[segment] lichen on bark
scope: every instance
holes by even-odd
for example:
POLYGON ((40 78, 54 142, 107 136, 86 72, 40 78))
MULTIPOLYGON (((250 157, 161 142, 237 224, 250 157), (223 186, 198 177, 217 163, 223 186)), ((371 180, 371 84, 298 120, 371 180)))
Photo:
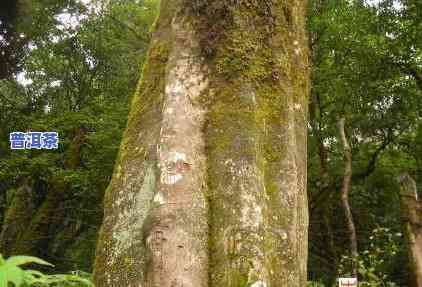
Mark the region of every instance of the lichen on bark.
POLYGON ((160 15, 152 41, 148 59, 144 68, 142 80, 132 105, 132 109, 113 178, 106 195, 105 204, 105 216, 98 247, 94 275, 97 286, 193 286, 207 286, 207 229, 205 192, 206 188, 204 146, 201 128, 203 124, 203 109, 197 102, 199 96, 206 87, 206 69, 199 54, 198 44, 193 36, 193 31, 185 17, 177 13, 178 2, 163 1, 160 15))
POLYGON ((210 93, 204 101, 208 106, 206 133, 208 168, 210 212, 210 286, 306 286, 307 228, 306 165, 306 123, 309 65, 307 61, 307 39, 305 31, 305 4, 301 2, 247 1, 237 1, 233 6, 226 1, 202 1, 203 5, 192 10, 198 13, 198 25, 206 47, 201 47, 211 63, 210 93), (208 15, 221 15, 223 19, 212 17, 208 15))

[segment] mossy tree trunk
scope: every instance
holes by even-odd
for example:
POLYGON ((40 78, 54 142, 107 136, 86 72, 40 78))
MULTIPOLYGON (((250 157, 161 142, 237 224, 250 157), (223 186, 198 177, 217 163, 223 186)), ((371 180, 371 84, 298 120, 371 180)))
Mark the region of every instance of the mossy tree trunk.
POLYGON ((412 269, 412 280, 415 287, 422 287, 422 213, 421 215, 422 207, 421 201, 418 198, 416 183, 408 174, 405 174, 400 177, 401 189, 400 195, 401 195, 402 220, 405 228, 405 233, 408 243, 410 265, 412 269))
POLYGON ((15 190, 9 190, 8 192, 13 194, 8 207, 6 210, 0 234, 0 252, 3 256, 7 257, 15 253, 16 242, 20 241, 21 238, 27 229, 28 222, 30 222, 36 208, 33 188, 32 184, 25 179, 19 188, 15 190))
MULTIPOLYGON (((77 127, 74 132, 74 136, 68 150, 64 164, 65 169, 63 173, 59 173, 49 178, 43 187, 41 180, 32 178, 21 178, 21 186, 15 190, 9 190, 4 201, 4 218, 0 230, 0 253, 4 256, 20 255, 24 254, 41 257, 55 264, 55 269, 66 271, 72 268, 89 271, 92 266, 97 229, 99 228, 101 215, 101 201, 92 201, 88 198, 76 203, 71 199, 74 195, 71 184, 66 178, 66 171, 74 171, 81 167, 82 157, 82 148, 86 140, 86 132, 84 127, 77 127), (90 217, 76 216, 75 212, 87 214, 85 210, 72 211, 77 207, 90 205, 94 211, 89 213, 90 217)), ((97 190, 103 190, 104 186, 99 186, 97 190)), ((95 194, 95 190, 91 192, 95 194)), ((99 195, 95 197, 103 197, 99 195)))
POLYGON ((307 100, 309 87, 307 37, 305 29, 305 1, 211 1, 163 0, 142 79, 132 105, 132 109, 112 181, 105 195, 105 215, 97 249, 94 277, 96 286, 190 287, 209 286, 251 286, 256 287, 273 286, 306 287, 307 243, 306 144, 307 100))

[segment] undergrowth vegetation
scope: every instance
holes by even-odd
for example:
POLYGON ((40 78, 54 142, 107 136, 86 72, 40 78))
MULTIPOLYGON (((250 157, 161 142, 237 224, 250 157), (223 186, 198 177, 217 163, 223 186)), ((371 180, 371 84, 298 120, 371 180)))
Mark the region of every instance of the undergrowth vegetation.
POLYGON ((94 287, 94 286, 90 278, 90 274, 80 271, 74 271, 68 274, 55 274, 51 275, 32 269, 21 267, 24 265, 40 265, 54 267, 54 265, 39 258, 30 256, 13 256, 6 259, 0 254, 0 287, 8 287, 12 286, 17 287, 94 287))

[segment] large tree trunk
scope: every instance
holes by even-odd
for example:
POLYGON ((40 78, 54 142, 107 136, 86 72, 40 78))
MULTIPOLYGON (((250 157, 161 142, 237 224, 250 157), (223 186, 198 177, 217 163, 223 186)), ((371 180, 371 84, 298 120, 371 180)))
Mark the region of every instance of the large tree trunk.
POLYGON ((135 97, 114 175, 105 197, 105 216, 98 244, 94 274, 96 286, 190 287, 209 286, 276 286, 301 287, 306 285, 307 242, 306 149, 306 128, 307 100, 309 85, 307 39, 305 31, 305 4, 301 1, 236 1, 165 1, 161 1, 161 10, 138 92, 135 97))
POLYGON ((407 174, 405 174, 400 177, 401 189, 401 197, 402 219, 405 229, 405 234, 408 241, 409 255, 413 275, 414 287, 422 287, 422 212, 422 205, 418 197, 416 185, 415 181, 407 174))

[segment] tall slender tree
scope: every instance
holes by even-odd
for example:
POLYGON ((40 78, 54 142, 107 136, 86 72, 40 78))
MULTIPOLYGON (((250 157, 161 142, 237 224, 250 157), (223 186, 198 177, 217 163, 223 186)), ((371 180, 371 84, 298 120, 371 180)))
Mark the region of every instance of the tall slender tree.
POLYGON ((163 0, 141 81, 133 102, 131 112, 113 177, 105 197, 105 215, 97 249, 94 275, 96 286, 190 287, 209 286, 282 286, 297 287, 306 285, 307 246, 306 143, 307 101, 309 86, 308 46, 305 25, 306 1, 230 1, 226 0, 212 1, 163 0))
POLYGON ((422 229, 421 203, 418 197, 416 182, 411 178, 409 174, 406 173, 400 176, 400 180, 401 188, 400 193, 401 197, 402 219, 404 230, 407 240, 409 252, 409 260, 412 271, 412 281, 414 287, 422 287, 422 229))
POLYGON ((351 275, 357 278, 358 272, 358 268, 357 264, 358 256, 358 247, 357 240, 356 229, 351 208, 349 200, 349 196, 351 187, 352 171, 352 152, 350 144, 346 134, 345 125, 345 118, 343 117, 338 121, 338 125, 340 136, 340 140, 343 146, 343 151, 345 162, 344 172, 342 180, 341 193, 340 200, 341 198, 341 205, 344 212, 345 217, 347 224, 348 235, 350 254, 352 258, 352 262, 351 275))

